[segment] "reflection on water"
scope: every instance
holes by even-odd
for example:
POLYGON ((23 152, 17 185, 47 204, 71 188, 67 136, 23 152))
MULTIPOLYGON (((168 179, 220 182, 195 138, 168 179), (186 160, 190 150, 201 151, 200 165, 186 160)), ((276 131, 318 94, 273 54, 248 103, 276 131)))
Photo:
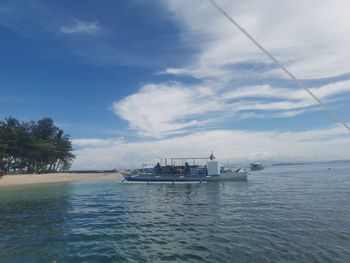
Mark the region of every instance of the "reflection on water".
POLYGON ((269 167, 264 170, 252 174, 248 182, 234 182, 199 184, 164 185, 160 184, 120 184, 113 182, 92 182, 24 188, 0 189, 0 262, 79 262, 83 261, 98 262, 110 261, 129 262, 181 261, 190 262, 347 262, 350 257, 350 167, 338 165, 329 170, 325 165, 269 167))

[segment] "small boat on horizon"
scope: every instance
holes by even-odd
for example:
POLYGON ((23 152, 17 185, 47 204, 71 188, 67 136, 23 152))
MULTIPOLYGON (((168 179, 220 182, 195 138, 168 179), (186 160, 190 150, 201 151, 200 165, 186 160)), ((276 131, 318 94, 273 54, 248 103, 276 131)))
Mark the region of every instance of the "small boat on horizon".
POLYGON ((255 171, 262 170, 264 169, 263 165, 260 163, 251 163, 250 169, 252 170, 250 171, 255 171))
POLYGON ((167 166, 167 159, 165 159, 165 165, 161 165, 159 162, 152 168, 135 170, 127 172, 122 172, 124 178, 123 182, 133 182, 156 183, 204 183, 216 181, 246 181, 248 176, 248 172, 240 168, 235 170, 225 167, 221 167, 219 170, 219 164, 212 152, 212 154, 207 158, 170 158, 171 164, 167 166), (205 165, 199 165, 195 164, 195 160, 206 160, 205 165), (181 161, 182 165, 176 165, 175 161, 181 161), (188 160, 192 160, 192 165, 189 164, 188 160))

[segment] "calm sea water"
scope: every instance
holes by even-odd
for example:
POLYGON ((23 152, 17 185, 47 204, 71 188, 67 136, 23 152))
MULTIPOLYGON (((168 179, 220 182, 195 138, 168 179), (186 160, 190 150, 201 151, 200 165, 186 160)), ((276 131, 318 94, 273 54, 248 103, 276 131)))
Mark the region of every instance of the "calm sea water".
POLYGON ((251 175, 248 182, 230 182, 186 185, 138 184, 122 184, 111 181, 79 183, 4 189, 0 187, 0 262, 309 262, 350 262, 350 165, 328 164, 326 165, 308 165, 269 167, 263 171, 255 172, 251 175))

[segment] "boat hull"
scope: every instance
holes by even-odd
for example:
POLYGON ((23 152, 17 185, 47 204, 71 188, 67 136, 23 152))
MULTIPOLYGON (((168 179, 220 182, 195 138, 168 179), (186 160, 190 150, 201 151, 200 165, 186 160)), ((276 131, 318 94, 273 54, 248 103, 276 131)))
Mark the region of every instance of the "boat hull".
POLYGON ((232 172, 234 173, 229 173, 223 174, 216 176, 207 176, 207 181, 246 181, 248 178, 248 172, 232 172))
POLYGON ((189 183, 215 182, 222 181, 247 181, 248 172, 235 172, 233 173, 228 173, 219 175, 211 176, 196 176, 174 175, 156 175, 150 174, 148 175, 144 174, 128 175, 124 175, 124 182, 138 182, 151 183, 156 182, 161 183, 159 182, 168 183, 176 183, 180 182, 189 183))

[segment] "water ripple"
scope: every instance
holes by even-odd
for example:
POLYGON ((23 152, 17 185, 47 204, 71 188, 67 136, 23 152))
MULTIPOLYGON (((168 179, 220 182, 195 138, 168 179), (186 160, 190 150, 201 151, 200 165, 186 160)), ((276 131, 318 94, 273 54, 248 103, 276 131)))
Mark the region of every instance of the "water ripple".
POLYGON ((241 183, 233 182, 217 183, 201 185, 127 185, 108 182, 91 182, 0 190, 0 262, 309 262, 347 262, 350 257, 350 167, 338 166, 330 170, 320 166, 286 166, 268 168, 264 171, 252 174, 248 182, 241 183))

